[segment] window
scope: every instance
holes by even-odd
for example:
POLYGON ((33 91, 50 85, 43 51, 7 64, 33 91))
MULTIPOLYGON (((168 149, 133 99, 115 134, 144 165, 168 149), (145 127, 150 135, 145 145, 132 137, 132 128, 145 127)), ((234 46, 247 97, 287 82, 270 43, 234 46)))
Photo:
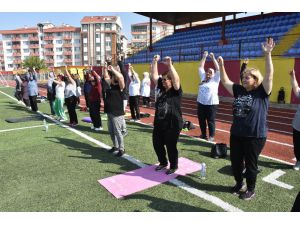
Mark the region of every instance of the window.
POLYGON ((111 30, 112 28, 112 24, 110 23, 106 23, 105 26, 105 30, 111 30))
POLYGON ((23 45, 29 45, 29 41, 23 41, 23 45))
POLYGON ((24 54, 25 53, 29 53, 29 49, 23 49, 24 54))
POLYGON ((88 47, 87 43, 84 43, 83 47, 88 47))
POLYGON ((77 59, 81 59, 81 55, 75 55, 74 58, 77 59))
POLYGON ((6 49, 6 53, 12 53, 12 49, 6 49))
POLYGON ((105 46, 107 46, 111 47, 111 42, 107 42, 106 41, 105 46))
POLYGON ((87 31, 88 29, 88 25, 84 24, 83 26, 82 24, 82 29, 83 31, 87 31))
POLYGON ((63 59, 63 56, 61 55, 56 55, 56 59, 59 60, 63 59))
POLYGON ((23 34, 22 36, 23 38, 27 38, 28 36, 28 34, 23 34))
POLYGON ((12 42, 6 42, 6 46, 12 46, 12 42))
POLYGON ((100 38, 100 33, 96 33, 95 37, 98 38, 100 38))
POLYGON ((62 48, 56 48, 56 52, 62 52, 62 48))
POLYGON ((74 44, 80 44, 81 42, 81 40, 79 39, 74 39, 74 44))
POLYGON ((57 35, 55 36, 61 37, 63 35, 61 34, 63 33, 59 32, 55 34, 57 35))
POLYGON ((56 44, 62 44, 62 40, 56 40, 56 44))
POLYGON ((13 64, 8 64, 8 68, 13 68, 13 64))
POLYGON ((7 59, 8 61, 12 61, 13 59, 13 57, 12 56, 8 56, 7 59))
POLYGON ((81 51, 81 48, 79 47, 74 47, 74 51, 77 52, 81 51))

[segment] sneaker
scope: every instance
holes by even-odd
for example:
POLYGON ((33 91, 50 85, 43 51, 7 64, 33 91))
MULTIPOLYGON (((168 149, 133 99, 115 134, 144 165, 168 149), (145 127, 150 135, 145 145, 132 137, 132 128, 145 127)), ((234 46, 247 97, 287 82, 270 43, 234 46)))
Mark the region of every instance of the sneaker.
POLYGON ((176 173, 174 172, 178 169, 176 168, 172 169, 168 169, 166 172, 166 175, 170 175, 174 173, 176 173))
POLYGON ((293 168, 294 170, 299 171, 300 167, 300 161, 297 161, 293 168))
POLYGON ((246 187, 245 183, 240 183, 242 184, 237 184, 233 187, 231 189, 231 193, 234 195, 238 195, 246 191, 246 187))
POLYGON ((200 139, 202 139, 207 140, 207 136, 205 135, 200 135, 200 139))
POLYGON ((135 122, 135 119, 130 119, 129 122, 135 122))
POLYGON ((118 150, 117 148, 113 147, 109 150, 107 151, 111 153, 112 153, 118 150))
POLYGON ((100 131, 104 129, 101 127, 93 129, 96 131, 100 131))
POLYGON ((138 119, 133 120, 136 122, 140 122, 142 120, 138 119))
POLYGON ((71 125, 74 127, 78 125, 79 124, 75 122, 71 125))
POLYGON ((93 126, 91 126, 91 129, 94 130, 96 128, 93 126))
POLYGON ((240 194, 239 198, 243 200, 247 200, 245 201, 253 199, 255 196, 255 192, 253 191, 247 191, 245 192, 240 194))
POLYGON ((119 150, 117 154, 115 155, 116 157, 120 157, 125 153, 125 149, 123 150, 119 150))
POLYGON ((155 171, 160 171, 167 168, 167 165, 161 165, 161 164, 155 168, 155 171))
POLYGON ((213 137, 209 137, 208 140, 210 142, 214 142, 215 140, 215 138, 213 137))
POLYGON ((68 120, 67 119, 61 118, 59 120, 60 122, 64 122, 68 120))

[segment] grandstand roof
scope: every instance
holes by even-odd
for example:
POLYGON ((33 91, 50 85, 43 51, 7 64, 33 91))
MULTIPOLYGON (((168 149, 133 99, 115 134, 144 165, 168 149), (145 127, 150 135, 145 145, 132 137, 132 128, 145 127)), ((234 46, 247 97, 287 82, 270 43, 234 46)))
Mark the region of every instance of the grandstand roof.
POLYGON ((216 18, 229 15, 237 14, 237 12, 136 12, 136 13, 147 17, 151 17, 154 19, 165 22, 166 23, 174 25, 180 25, 192 22, 201 21, 209 19, 216 18))

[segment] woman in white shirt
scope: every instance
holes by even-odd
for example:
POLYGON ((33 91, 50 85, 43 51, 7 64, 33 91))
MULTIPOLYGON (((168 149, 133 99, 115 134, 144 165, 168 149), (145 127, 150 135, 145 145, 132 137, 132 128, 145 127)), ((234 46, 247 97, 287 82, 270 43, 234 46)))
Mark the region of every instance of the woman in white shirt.
POLYGON ((144 72, 143 75, 144 75, 144 79, 142 80, 141 89, 141 94, 143 98, 143 106, 148 106, 149 108, 150 100, 150 88, 151 82, 149 77, 149 73, 148 72, 144 72))
POLYGON ((58 120, 61 121, 66 121, 67 119, 67 118, 64 111, 64 102, 65 94, 64 96, 65 86, 64 78, 63 74, 59 74, 58 76, 57 74, 57 80, 52 81, 55 82, 57 84, 55 88, 56 93, 54 105, 54 110, 58 120))
POLYGON ((199 85, 199 90, 197 100, 197 112, 201 133, 200 138, 205 139, 210 141, 214 141, 215 133, 215 121, 217 106, 219 103, 218 93, 218 89, 220 81, 220 77, 219 66, 215 58, 213 53, 210 53, 209 55, 213 62, 216 70, 209 68, 205 72, 204 68, 207 57, 209 52, 205 51, 202 58, 200 62, 199 70, 199 74, 201 82, 199 85), (209 132, 209 138, 207 138, 206 129, 207 125, 209 132))
POLYGON ((129 71, 128 74, 130 79, 129 90, 129 101, 131 114, 132 120, 137 121, 141 120, 140 119, 139 101, 140 89, 140 80, 137 73, 134 70, 131 64, 128 64, 129 71))

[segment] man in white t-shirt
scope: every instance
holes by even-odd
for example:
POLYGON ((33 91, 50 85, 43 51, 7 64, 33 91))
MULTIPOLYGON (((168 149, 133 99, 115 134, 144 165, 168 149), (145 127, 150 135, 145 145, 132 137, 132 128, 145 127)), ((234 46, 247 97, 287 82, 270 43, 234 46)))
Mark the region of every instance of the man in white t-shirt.
POLYGON ((218 89, 220 81, 220 76, 219 67, 213 53, 210 53, 209 56, 212 60, 215 66, 215 70, 211 68, 207 69, 207 71, 204 70, 206 59, 208 55, 208 51, 205 51, 202 58, 200 62, 199 71, 200 81, 198 94, 197 101, 197 112, 201 133, 200 138, 211 141, 214 141, 215 133, 215 121, 217 106, 219 103, 218 93, 218 89), (209 132, 209 138, 207 137, 206 130, 207 125, 209 132))

